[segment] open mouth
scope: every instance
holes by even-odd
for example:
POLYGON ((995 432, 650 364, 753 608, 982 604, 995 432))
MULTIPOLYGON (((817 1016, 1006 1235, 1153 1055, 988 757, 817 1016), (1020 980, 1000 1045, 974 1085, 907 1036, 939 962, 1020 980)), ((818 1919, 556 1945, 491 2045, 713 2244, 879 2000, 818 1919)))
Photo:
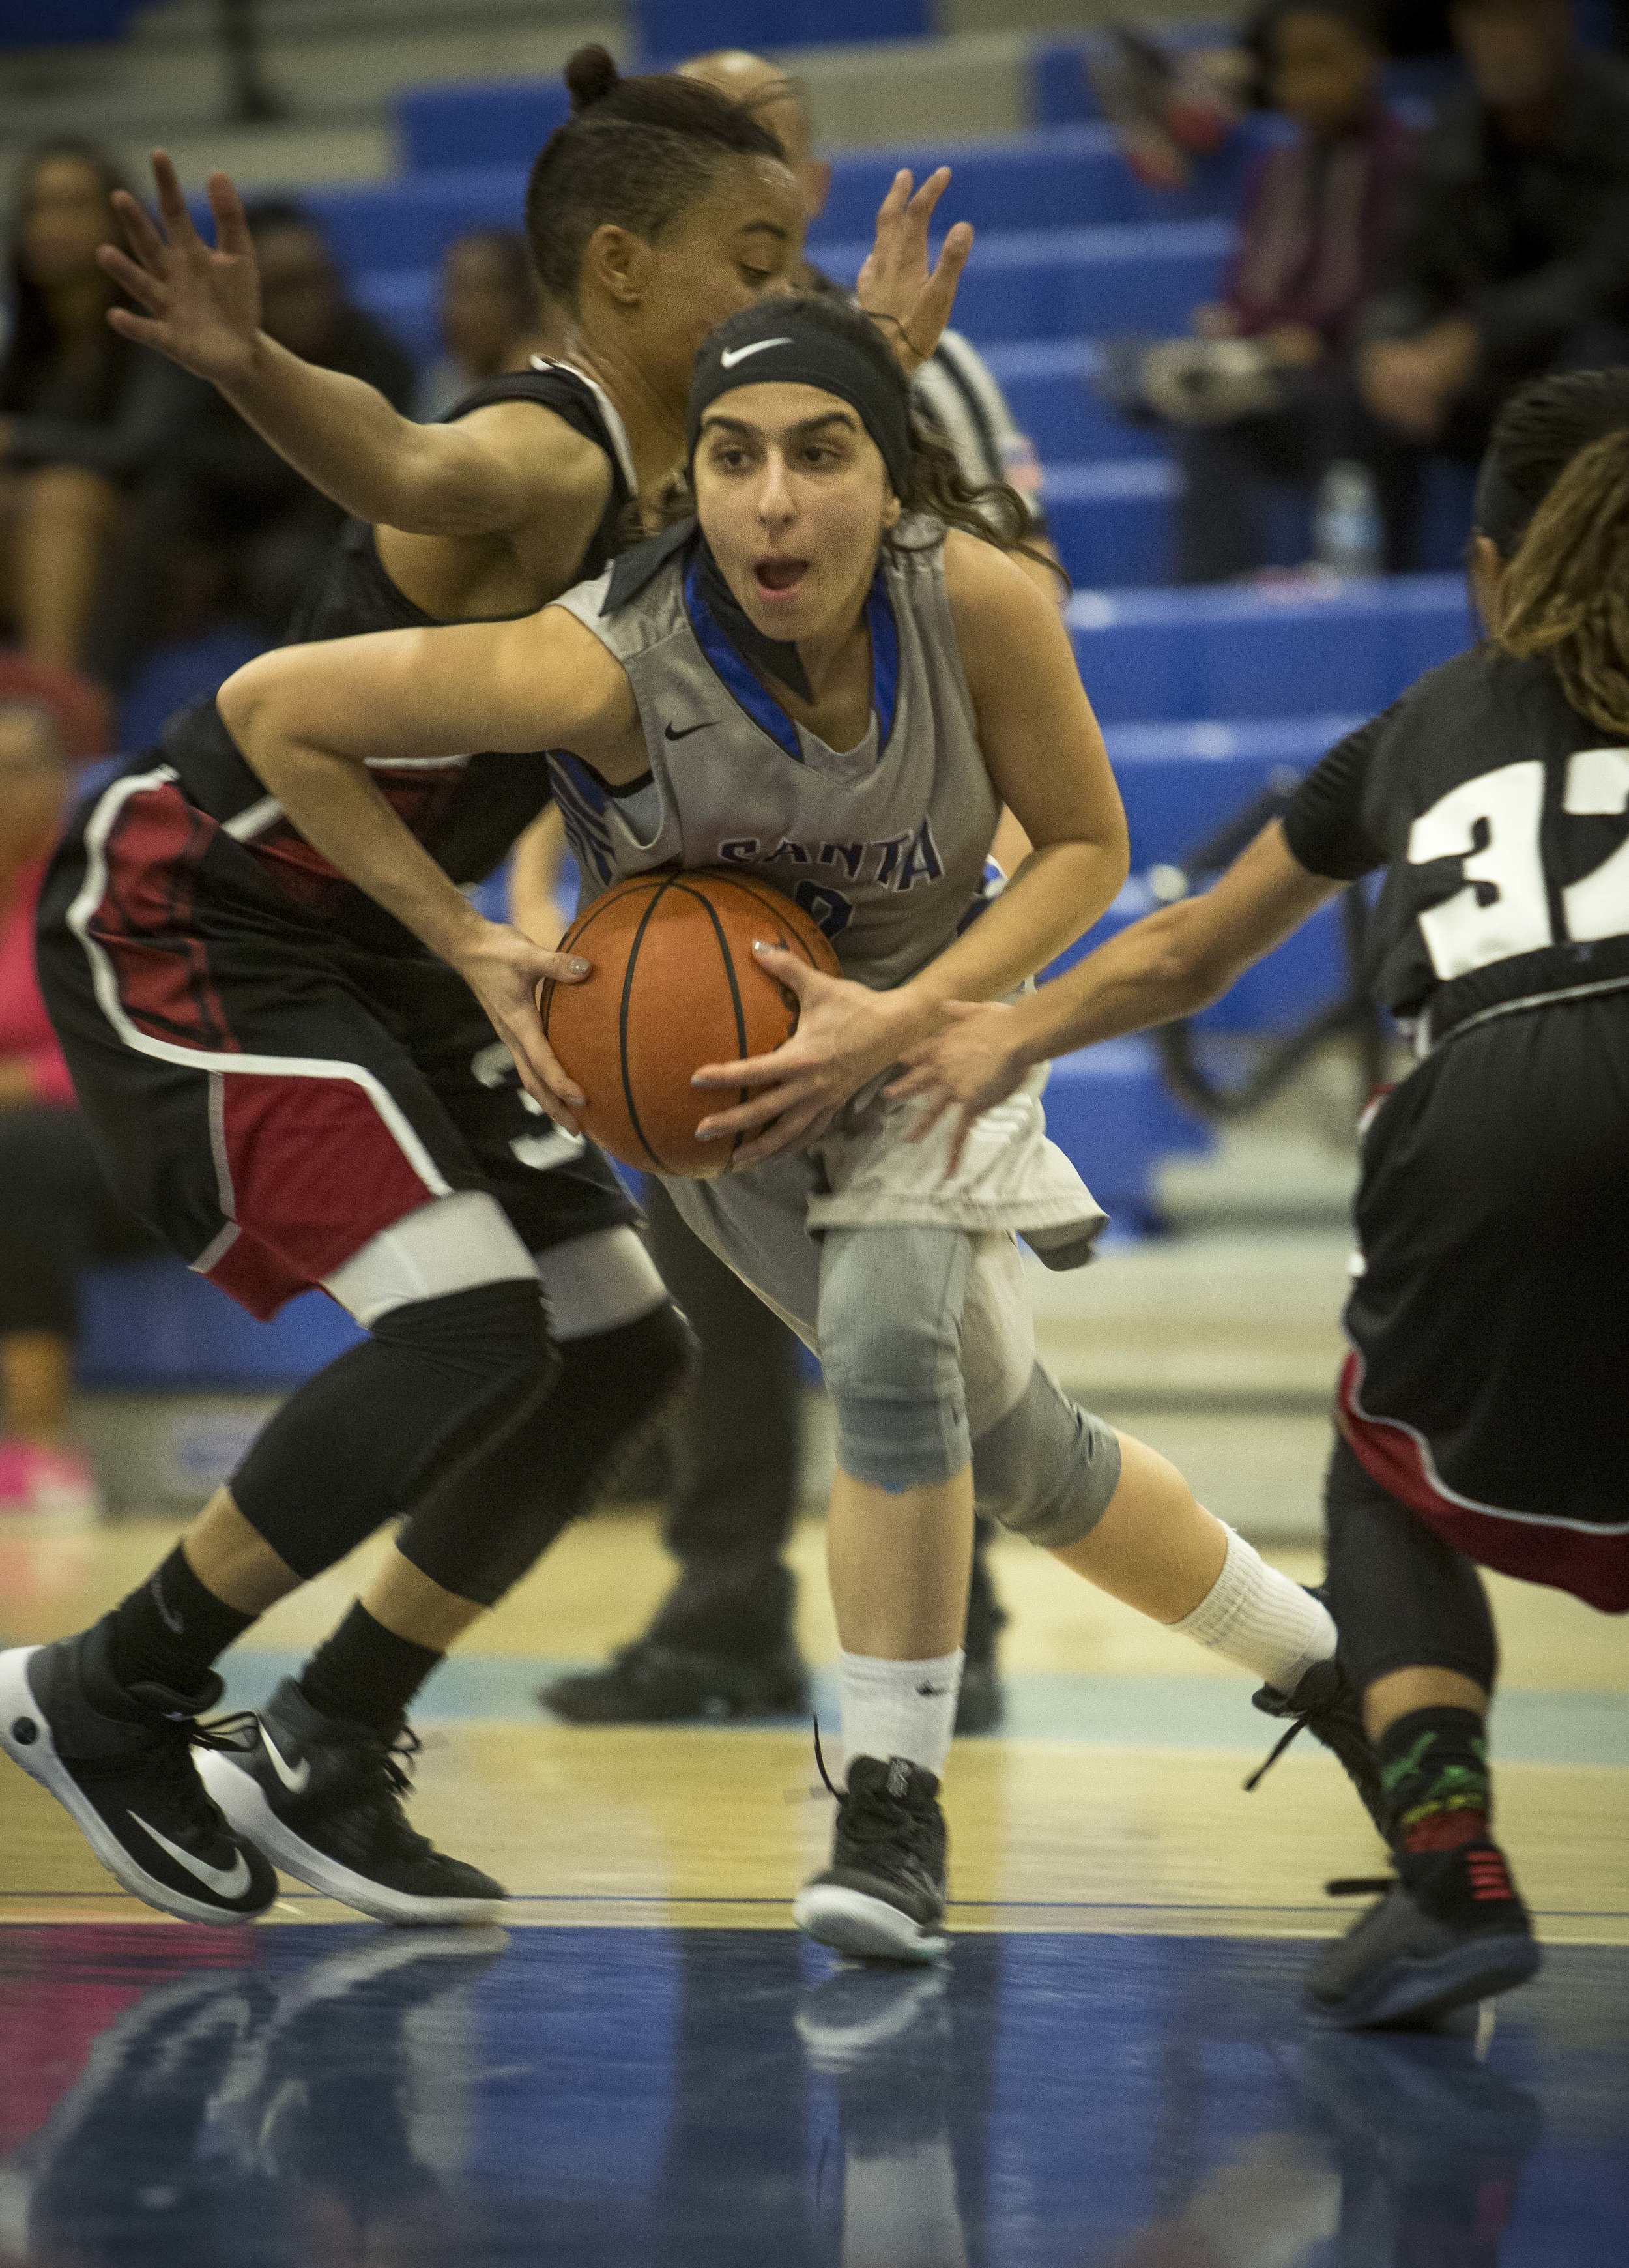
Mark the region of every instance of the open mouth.
POLYGON ((759 594, 767 599, 783 599, 796 593, 807 574, 809 563, 805 560, 780 557, 763 557, 755 562, 753 567, 754 581, 759 594))

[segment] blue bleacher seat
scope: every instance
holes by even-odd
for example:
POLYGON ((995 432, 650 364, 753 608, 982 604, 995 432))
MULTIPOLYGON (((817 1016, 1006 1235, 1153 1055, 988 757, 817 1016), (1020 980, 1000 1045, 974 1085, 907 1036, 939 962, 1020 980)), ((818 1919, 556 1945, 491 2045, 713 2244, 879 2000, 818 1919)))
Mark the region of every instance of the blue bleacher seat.
POLYGON ((1471 632, 1463 578, 1442 575, 1348 583, 1296 577, 1279 585, 1078 593, 1068 615, 1082 677, 1104 723, 1291 718, 1343 711, 1370 714, 1387 704, 1419 674, 1465 647, 1471 632))
POLYGON ((934 0, 635 0, 632 13, 642 57, 666 63, 716 48, 745 48, 772 52, 789 47, 927 38, 939 29, 934 0))
POLYGON ((1215 1139, 1208 1125, 1174 1101, 1164 1087, 1153 1043, 1144 1037, 1112 1042, 1063 1057, 1053 1065, 1044 1099, 1049 1132, 1074 1161, 1118 1228, 1147 1229, 1158 1225, 1151 1178, 1161 1158, 1177 1152, 1203 1152, 1215 1139))
POLYGON ((569 114, 570 101, 562 79, 500 80, 410 89, 398 99, 395 118, 402 162, 413 172, 475 166, 529 166, 539 149, 569 114))
MULTIPOLYGON (((1235 232, 1230 221, 1215 219, 987 232, 976 241, 958 294, 955 320, 977 342, 1062 338, 1127 331, 1185 330, 1192 306, 1216 295, 1235 232)), ((840 281, 852 281, 869 249, 869 242, 828 243, 821 237, 811 244, 811 255, 840 281)))
POLYGON ((81 1385, 101 1388, 283 1390, 329 1361, 363 1336, 344 1311, 320 1292, 301 1295, 270 1322, 257 1322, 219 1289, 170 1257, 157 1257, 99 1268, 89 1273, 83 1286, 83 1329, 77 1369, 81 1385))
POLYGON ((166 719, 175 711, 216 690, 224 679, 264 649, 267 639, 248 625, 224 622, 201 637, 158 646, 145 659, 135 681, 120 703, 119 746, 127 750, 138 750, 155 743, 166 719))

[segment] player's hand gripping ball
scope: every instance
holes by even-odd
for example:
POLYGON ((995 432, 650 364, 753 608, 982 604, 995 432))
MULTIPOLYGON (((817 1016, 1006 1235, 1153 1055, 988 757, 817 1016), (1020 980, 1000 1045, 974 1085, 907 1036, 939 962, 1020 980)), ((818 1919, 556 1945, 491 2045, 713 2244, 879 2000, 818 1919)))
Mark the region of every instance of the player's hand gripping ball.
POLYGON ((728 1169, 738 1142, 696 1138, 700 1121, 730 1105, 726 1094, 692 1088, 692 1075, 704 1064, 734 1062, 771 1052, 791 1036, 797 1024, 797 1002, 755 959, 754 941, 781 946, 830 976, 841 975, 833 947, 808 914, 777 890, 722 871, 682 872, 665 868, 616 884, 587 908, 561 941, 559 952, 589 959, 592 974, 575 985, 544 982, 539 1002, 544 1033, 560 1064, 588 1099, 574 1116, 592 1139, 627 1166, 677 1176, 711 1179, 728 1169))

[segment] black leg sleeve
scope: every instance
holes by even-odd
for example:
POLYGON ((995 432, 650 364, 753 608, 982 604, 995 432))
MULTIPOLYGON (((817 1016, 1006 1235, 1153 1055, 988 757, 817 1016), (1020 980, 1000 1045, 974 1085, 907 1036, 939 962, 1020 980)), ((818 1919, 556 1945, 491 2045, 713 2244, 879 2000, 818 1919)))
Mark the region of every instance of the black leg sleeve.
POLYGON ((509 1508, 486 1484, 484 1470, 517 1423, 547 1401, 558 1369, 536 1280, 489 1285, 405 1306, 379 1319, 369 1341, 349 1351, 296 1390, 268 1422, 230 1484, 238 1509, 289 1567, 306 1580, 334 1564, 388 1518, 408 1512, 429 1519, 428 1535, 459 1540, 437 1552, 433 1578, 460 1595, 476 1596, 454 1578, 481 1560, 493 1527, 509 1508))
POLYGON ((1370 1476, 1344 1438, 1337 1437, 1326 1478, 1325 1498, 1328 1604, 1339 1632, 1339 1658, 1360 1690, 1388 1674, 1408 1667, 1457 1671, 1491 1693, 1498 1670, 1497 1640, 1485 1590, 1474 1563, 1443 1541, 1370 1476))
POLYGON ((796 1510, 800 1425, 796 1341, 793 1335, 687 1227, 658 1183, 651 1185, 649 1200, 652 1256, 701 1343, 700 1369, 679 1413, 679 1478, 664 1530, 664 1542, 681 1561, 712 1556, 779 1556, 796 1510))
POLYGON ((402 1555, 428 1576, 460 1596, 490 1607, 526 1572, 570 1521, 591 1509, 663 1421, 691 1372, 694 1341, 676 1307, 668 1302, 630 1324, 561 1344, 558 1381, 546 1401, 533 1400, 488 1444, 473 1476, 473 1489, 445 1484, 415 1509, 399 1538, 402 1555))

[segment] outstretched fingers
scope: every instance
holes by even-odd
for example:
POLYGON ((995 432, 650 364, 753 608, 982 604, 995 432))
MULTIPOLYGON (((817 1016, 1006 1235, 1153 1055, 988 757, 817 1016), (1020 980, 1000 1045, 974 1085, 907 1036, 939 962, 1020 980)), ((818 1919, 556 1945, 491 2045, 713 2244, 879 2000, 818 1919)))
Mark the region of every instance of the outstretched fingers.
POLYGON ((235 257, 251 257, 254 250, 243 201, 230 175, 220 170, 210 174, 207 186, 207 195, 215 228, 216 247, 220 253, 235 257))

